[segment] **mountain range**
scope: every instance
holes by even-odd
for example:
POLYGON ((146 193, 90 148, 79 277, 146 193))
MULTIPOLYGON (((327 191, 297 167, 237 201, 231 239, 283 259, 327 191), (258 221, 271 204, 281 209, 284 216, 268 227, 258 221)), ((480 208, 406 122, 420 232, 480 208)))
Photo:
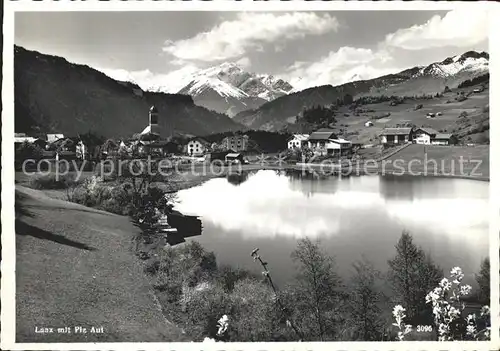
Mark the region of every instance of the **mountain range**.
POLYGON ((329 105, 349 94, 354 97, 384 95, 410 96, 442 92, 446 86, 454 88, 463 81, 488 73, 489 53, 471 51, 425 66, 419 66, 373 79, 359 80, 360 76, 354 74, 353 81, 337 86, 327 85, 296 91, 288 82, 270 75, 250 73, 233 63, 225 63, 205 70, 188 72, 178 81, 172 82, 177 86, 168 87, 169 81, 152 88, 153 92, 132 82, 117 81, 90 67, 71 63, 60 57, 47 55, 15 46, 15 132, 58 132, 73 135, 91 130, 110 137, 127 136, 142 130, 148 122, 148 109, 154 103, 160 111, 160 126, 163 135, 178 133, 200 135, 246 129, 276 131, 292 123, 304 108, 319 105, 329 105), (177 94, 162 92, 176 90, 177 94))
POLYGON ((15 46, 14 57, 15 121, 15 131, 33 134, 54 133, 62 133, 72 136, 90 131, 108 137, 126 137, 143 130, 148 123, 148 112, 151 105, 155 105, 159 109, 161 135, 168 136, 175 133, 201 135, 242 129, 243 127, 224 114, 218 113, 196 105, 191 96, 144 91, 138 86, 132 83, 113 80, 104 74, 85 65, 73 64, 60 57, 47 55, 15 46))
POLYGON ((303 109, 318 105, 329 105, 348 94, 354 97, 383 95, 410 96, 428 94, 435 94, 443 91, 445 87, 454 88, 463 81, 485 74, 489 71, 489 53, 470 51, 463 54, 447 58, 440 62, 436 62, 426 66, 419 66, 404 70, 398 73, 367 80, 357 80, 337 86, 326 85, 307 89, 297 92, 293 92, 266 103, 257 108, 240 112, 232 119, 252 129, 259 129, 271 131, 280 129, 290 123, 294 123, 296 117, 303 109))
POLYGON ((201 70, 189 71, 176 77, 176 81, 156 83, 145 89, 169 93, 175 93, 192 96, 194 101, 198 105, 220 113, 224 113, 231 117, 242 111, 257 108, 266 102, 271 101, 290 92, 293 88, 288 82, 270 75, 247 72, 237 64, 232 62, 225 62, 220 65, 201 70))

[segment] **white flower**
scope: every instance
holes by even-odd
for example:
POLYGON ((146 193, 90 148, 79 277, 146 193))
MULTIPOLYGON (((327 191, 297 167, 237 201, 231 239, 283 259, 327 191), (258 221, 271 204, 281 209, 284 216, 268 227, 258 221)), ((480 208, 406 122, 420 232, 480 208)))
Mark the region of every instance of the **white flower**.
POLYGON ((451 278, 454 278, 453 282, 456 284, 459 284, 462 279, 463 279, 464 275, 461 268, 459 267, 454 267, 451 271, 451 278))
POLYGON ((447 278, 443 278, 439 284, 443 291, 448 291, 451 287, 452 285, 447 278))
POLYGON ((443 323, 442 322, 439 326, 438 331, 440 335, 447 334, 449 331, 449 326, 443 323))
POLYGON ((436 317, 437 316, 441 315, 442 311, 441 312, 441 307, 437 305, 433 307, 433 313, 436 317))
POLYGON ((218 321, 218 324, 219 328, 217 334, 218 335, 220 336, 221 335, 227 330, 229 322, 229 318, 227 315, 223 315, 218 321))
POLYGON ((468 325, 466 329, 467 336, 468 335, 474 335, 476 333, 476 329, 475 326, 471 325, 468 325))
POLYGON ((460 314, 460 311, 456 308, 452 306, 448 311, 448 315, 453 319, 453 318, 457 318, 460 314))
POLYGON ((468 295, 471 291, 472 289, 470 285, 462 285, 464 286, 460 286, 460 295, 463 296, 468 295))
POLYGON ((469 314, 466 318, 467 323, 470 324, 475 322, 475 315, 471 314, 469 314))
POLYGON ((396 305, 393 309, 393 316, 397 318, 398 317, 404 318, 405 316, 404 312, 407 310, 400 305, 396 305))
POLYGON ((480 314, 481 316, 490 315, 490 310, 489 306, 486 305, 481 308, 481 312, 480 314))

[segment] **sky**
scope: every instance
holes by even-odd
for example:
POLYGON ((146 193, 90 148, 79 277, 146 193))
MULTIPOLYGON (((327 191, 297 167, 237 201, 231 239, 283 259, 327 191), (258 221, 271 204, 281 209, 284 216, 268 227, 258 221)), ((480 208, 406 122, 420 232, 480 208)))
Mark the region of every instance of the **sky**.
POLYGON ((61 56, 74 63, 85 64, 102 71, 115 79, 136 81, 142 88, 178 82, 183 75, 226 62, 235 62, 249 72, 274 75, 288 81, 298 90, 325 84, 338 85, 355 79, 368 79, 391 73, 395 73, 410 67, 425 65, 471 50, 488 52, 488 19, 485 10, 473 11, 469 8, 446 11, 378 11, 254 12, 50 12, 17 12, 15 19, 15 44, 47 54, 61 56))

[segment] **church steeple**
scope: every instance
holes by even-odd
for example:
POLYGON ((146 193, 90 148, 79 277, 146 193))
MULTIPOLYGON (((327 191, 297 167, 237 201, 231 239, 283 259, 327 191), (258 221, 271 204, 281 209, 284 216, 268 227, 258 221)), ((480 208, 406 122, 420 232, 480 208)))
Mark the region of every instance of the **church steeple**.
POLYGON ((150 133, 153 134, 159 135, 160 134, 159 121, 159 115, 158 110, 154 105, 150 107, 149 114, 149 125, 150 133))

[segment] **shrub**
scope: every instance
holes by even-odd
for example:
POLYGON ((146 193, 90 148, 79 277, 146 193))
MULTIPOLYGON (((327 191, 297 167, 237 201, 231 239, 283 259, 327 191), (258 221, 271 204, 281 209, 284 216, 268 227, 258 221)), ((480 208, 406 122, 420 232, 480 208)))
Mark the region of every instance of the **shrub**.
POLYGON ((60 189, 66 189, 79 183, 76 179, 76 174, 68 174, 62 175, 51 173, 50 174, 34 176, 30 178, 29 183, 30 187, 37 189, 49 190, 60 189))
POLYGON ((461 95, 457 97, 454 99, 458 102, 461 102, 467 100, 467 97, 463 95, 461 95))
POLYGON ((414 110, 418 110, 422 108, 423 108, 423 104, 418 104, 414 106, 414 110))
POLYGON ((28 159, 32 159, 36 161, 41 159, 43 156, 43 149, 39 146, 36 144, 30 143, 26 141, 24 141, 15 152, 15 158, 20 161, 23 161, 28 159))

